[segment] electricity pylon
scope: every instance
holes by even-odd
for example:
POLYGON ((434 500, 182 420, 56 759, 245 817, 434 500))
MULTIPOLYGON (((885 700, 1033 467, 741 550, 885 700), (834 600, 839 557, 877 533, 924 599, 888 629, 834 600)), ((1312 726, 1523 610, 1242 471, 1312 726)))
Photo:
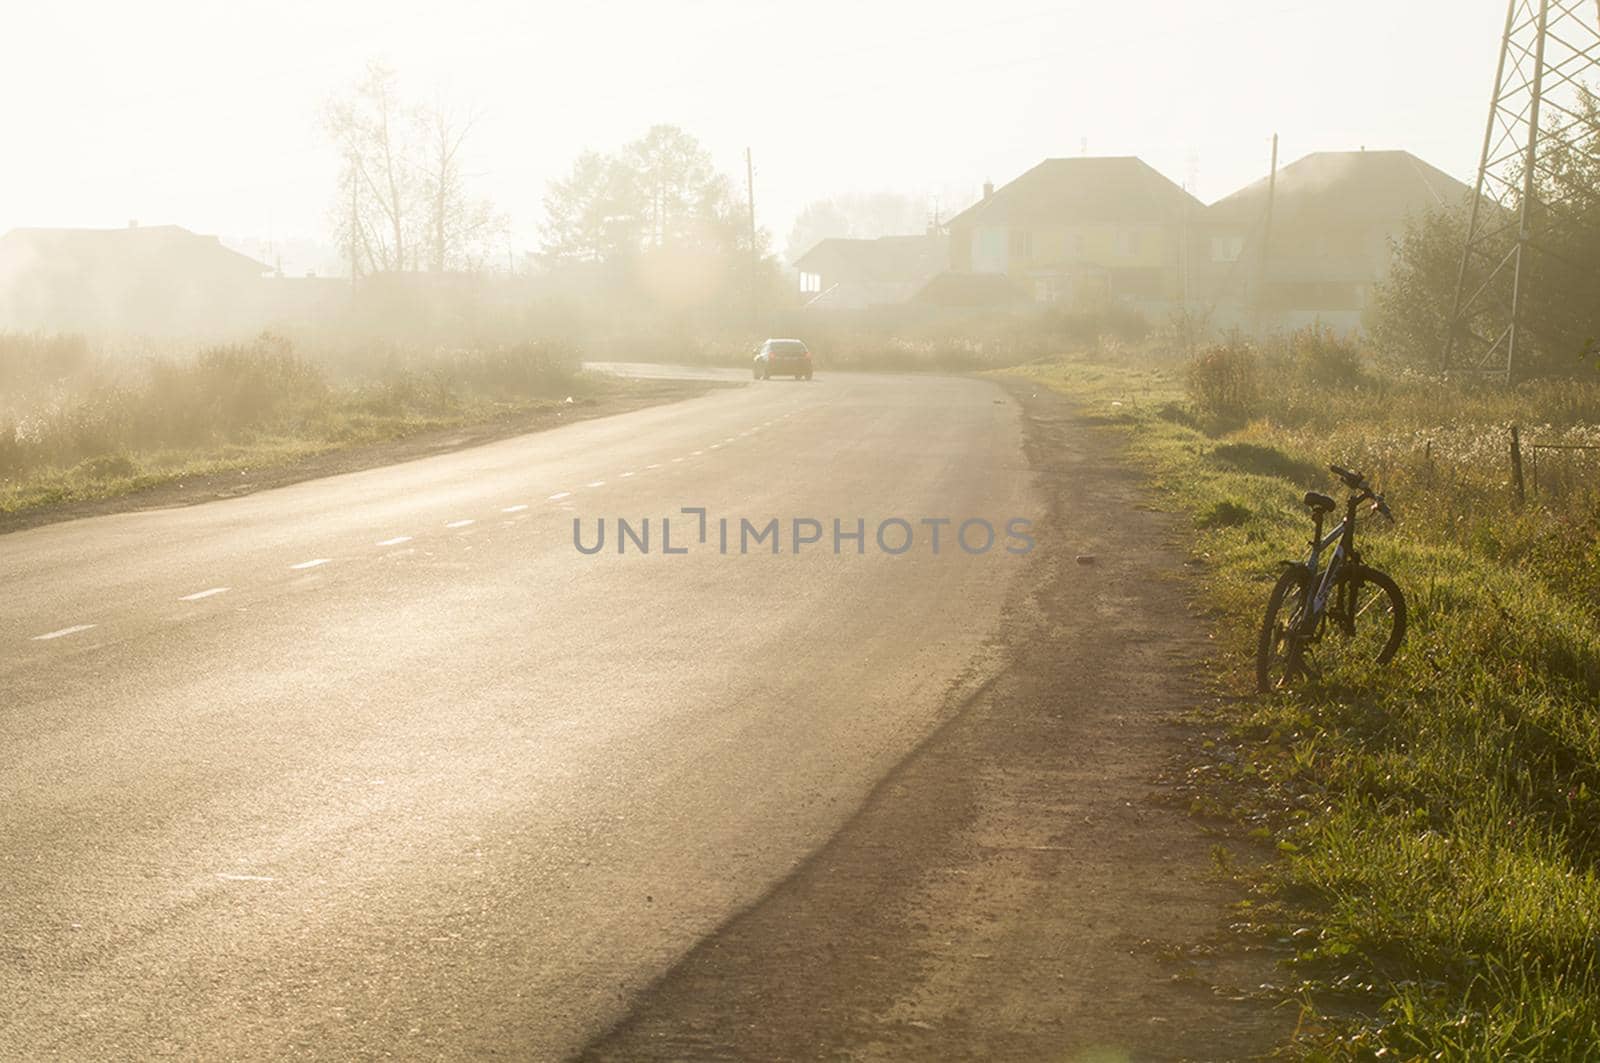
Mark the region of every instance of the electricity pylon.
POLYGON ((1576 152, 1593 157, 1592 127, 1584 112, 1584 97, 1600 67, 1600 3, 1595 0, 1510 0, 1477 180, 1444 355, 1445 366, 1510 378, 1518 365, 1519 347, 1526 347, 1524 316, 1530 257, 1541 250, 1540 238, 1561 224, 1562 203, 1552 189, 1553 167, 1576 152))

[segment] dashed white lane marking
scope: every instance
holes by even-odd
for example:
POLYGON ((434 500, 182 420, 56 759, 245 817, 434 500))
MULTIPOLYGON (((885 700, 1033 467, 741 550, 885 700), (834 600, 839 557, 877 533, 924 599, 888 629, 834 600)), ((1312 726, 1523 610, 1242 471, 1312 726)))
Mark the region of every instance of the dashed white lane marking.
POLYGON ((570 497, 571 492, 563 491, 548 496, 548 501, 558 501, 570 497))
POLYGON ((294 564, 289 567, 293 570, 304 570, 320 566, 329 563, 331 559, 323 558, 318 558, 294 564))
POLYGON ((475 519, 463 519, 447 523, 445 526, 448 529, 454 529, 466 527, 475 523, 475 519))
POLYGON ((728 437, 723 440, 724 444, 732 443, 736 441, 736 437, 728 437))
POLYGON ((708 449, 713 450, 719 449, 724 445, 720 443, 715 443, 710 445, 709 445, 708 449))
POLYGON ((620 474, 620 478, 629 478, 634 476, 636 474, 632 471, 626 471, 620 474))
POLYGON ((652 470, 657 469, 661 467, 661 463, 654 463, 648 464, 645 468, 648 470, 652 470))
POLYGON ((605 485, 606 481, 602 480, 596 480, 585 485, 586 488, 597 488, 605 485))
POLYGON ((228 881, 253 882, 272 882, 276 880, 272 877, 268 876, 228 873, 216 873, 216 877, 221 880, 228 881))
POLYGON ((697 450, 692 452, 690 456, 701 456, 706 452, 703 450, 697 450))
POLYGON ((529 509, 528 504, 519 504, 503 508, 500 512, 510 514, 525 511, 529 509))
POLYGON ((403 535, 380 541, 376 545, 380 547, 388 547, 402 544, 411 541, 412 537, 403 535))
POLYGON ((60 629, 52 632, 32 637, 36 641, 51 640, 67 636, 92 629, 97 625, 91 624, 82 624, 60 629))
POLYGON ((197 601, 226 593, 231 589, 227 587, 216 587, 183 596, 178 600, 188 602, 197 601))
POLYGON ((674 463, 679 463, 685 460, 683 457, 675 457, 670 460, 674 463))

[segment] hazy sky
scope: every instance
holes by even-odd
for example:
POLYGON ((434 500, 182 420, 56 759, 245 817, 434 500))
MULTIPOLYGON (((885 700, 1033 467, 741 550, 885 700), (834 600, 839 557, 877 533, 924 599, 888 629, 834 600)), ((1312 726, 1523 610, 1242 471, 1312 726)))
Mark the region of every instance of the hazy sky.
POLYGON ((1476 167, 1505 0, 985 0, 874 3, 839 0, 538 3, 527 0, 269 0, 67 3, 9 4, 0 62, 0 231, 19 225, 117 226, 133 219, 234 236, 322 237, 337 163, 319 128, 320 106, 375 58, 392 65, 410 91, 474 102, 487 111, 471 153, 483 188, 512 219, 518 249, 536 247, 542 189, 583 148, 613 149, 655 122, 678 123, 703 140, 726 171, 742 174, 744 146, 755 151, 759 216, 781 247, 794 214, 804 202, 838 192, 889 189, 956 200, 990 178, 999 185, 1046 156, 1135 153, 1209 202, 1266 173, 1270 134, 1280 132, 1285 162, 1315 149, 1406 148, 1463 179, 1476 167))

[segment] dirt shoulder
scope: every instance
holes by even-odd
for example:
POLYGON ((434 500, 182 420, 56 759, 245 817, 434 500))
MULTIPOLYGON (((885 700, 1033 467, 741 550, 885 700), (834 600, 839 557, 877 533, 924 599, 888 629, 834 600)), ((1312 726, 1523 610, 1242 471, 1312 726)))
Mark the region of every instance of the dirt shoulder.
POLYGON ((481 422, 422 432, 400 439, 332 448, 320 453, 243 471, 233 470, 194 476, 118 495, 0 513, 0 534, 52 523, 111 513, 184 506, 248 494, 308 480, 394 464, 466 448, 593 418, 629 412, 639 408, 693 398, 714 389, 738 385, 698 379, 648 380, 618 379, 600 394, 588 395, 566 404, 551 404, 508 414, 481 422))
POLYGON ((1006 1058, 1011 1059, 1241 1059, 1264 1054, 1288 1038, 1296 1017, 1259 988, 1274 980, 1273 958, 1225 930, 1240 892, 1212 869, 1211 849, 1220 840, 1189 815, 1180 780, 1198 757, 1199 731, 1179 718, 1208 697, 1199 665, 1209 650, 1205 623, 1185 604, 1183 530, 1148 506, 1139 478, 1118 461, 1115 442, 1086 424, 1061 396, 1023 380, 1007 381, 1026 418, 1028 456, 1051 508, 1031 577, 1003 621, 1007 666, 881 783, 847 827, 760 901, 705 940, 641 998, 633 1014, 586 1050, 586 1059, 1006 1058))

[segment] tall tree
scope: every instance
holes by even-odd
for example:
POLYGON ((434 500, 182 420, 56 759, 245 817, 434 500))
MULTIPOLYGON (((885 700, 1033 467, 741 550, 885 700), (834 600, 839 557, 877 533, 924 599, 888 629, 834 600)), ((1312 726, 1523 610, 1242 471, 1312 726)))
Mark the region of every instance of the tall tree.
POLYGON ((640 247, 643 225, 643 211, 635 175, 621 160, 588 150, 576 159, 567 177, 551 183, 544 198, 543 248, 546 259, 553 263, 615 263, 636 253, 640 247))
POLYGON ((716 224, 729 210, 730 195, 727 180, 716 173, 710 155, 695 138, 674 125, 655 125, 623 151, 624 163, 634 173, 643 208, 643 239, 646 247, 656 249, 705 243, 707 226, 716 224))
POLYGON ((426 214, 426 243, 428 267, 436 273, 452 268, 471 269, 481 266, 487 240, 505 230, 505 223, 486 199, 471 194, 463 164, 463 149, 479 115, 473 110, 456 111, 441 102, 416 112, 421 158, 419 192, 426 214))
POLYGON ((478 116, 469 109, 454 109, 442 103, 423 108, 409 104, 401 96, 394 71, 374 62, 349 92, 329 102, 324 118, 326 130, 340 150, 343 163, 338 195, 332 211, 338 235, 349 251, 353 273, 479 268, 489 241, 505 229, 505 223, 486 200, 473 194, 465 167, 466 147, 478 116))
POLYGON ((337 211, 343 215, 351 244, 364 252, 367 271, 395 271, 415 268, 415 251, 411 241, 418 224, 417 186, 410 168, 405 135, 408 125, 406 112, 398 97, 393 70, 373 62, 350 93, 329 103, 325 119, 329 134, 342 150, 345 171, 343 184, 354 190, 347 205, 343 195, 337 211))

